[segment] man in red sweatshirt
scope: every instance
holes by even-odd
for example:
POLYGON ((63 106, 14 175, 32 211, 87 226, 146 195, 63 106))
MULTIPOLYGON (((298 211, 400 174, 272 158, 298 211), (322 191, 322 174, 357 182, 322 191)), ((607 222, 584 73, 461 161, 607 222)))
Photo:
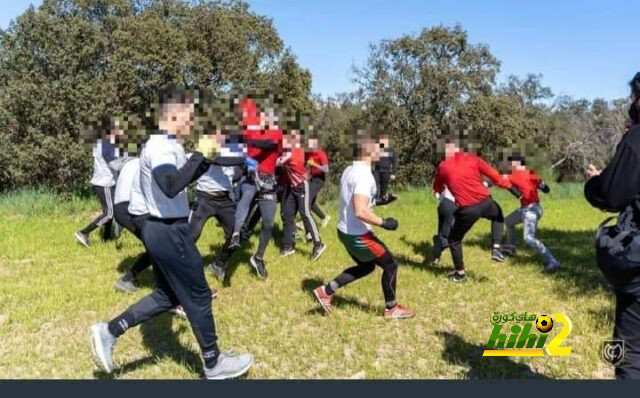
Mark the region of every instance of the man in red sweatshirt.
POLYGON ((308 150, 305 154, 306 163, 309 168, 310 180, 309 179, 311 211, 320 218, 323 229, 328 223, 331 217, 324 213, 317 203, 317 198, 319 193, 325 184, 326 176, 329 172, 329 164, 328 157, 325 151, 321 149, 317 138, 309 138, 308 143, 308 150))
POLYGON ((300 214, 305 228, 310 234, 314 245, 311 257, 312 261, 317 260, 327 247, 321 240, 317 226, 311 214, 310 207, 310 193, 304 151, 301 147, 300 133, 294 130, 283 138, 283 154, 278 162, 282 167, 285 180, 283 195, 281 205, 281 212, 283 223, 283 247, 280 255, 285 256, 295 253, 294 243, 295 223, 296 212, 300 214))
POLYGON ((533 171, 527 169, 524 157, 515 155, 509 158, 512 168, 511 174, 508 177, 513 186, 517 188, 522 194, 520 201, 521 207, 516 210, 506 217, 505 222, 507 229, 507 245, 502 246, 505 254, 515 254, 515 226, 519 223, 523 223, 523 230, 524 240, 526 244, 534 249, 543 259, 547 271, 554 271, 560 267, 560 263, 536 236, 537 225, 543 213, 538 193, 540 189, 543 193, 547 193, 551 190, 546 183, 533 171))
POLYGON ((465 235, 480 218, 492 220, 492 242, 493 246, 491 256, 494 261, 503 262, 504 257, 501 251, 504 218, 501 207, 492 199, 488 188, 483 184, 482 176, 486 177, 494 184, 508 190, 518 198, 520 194, 507 179, 503 178, 498 172, 479 157, 471 153, 461 151, 456 141, 452 140, 445 143, 445 158, 438 166, 433 186, 434 193, 442 193, 446 186, 455 198, 458 209, 454 214, 454 224, 449 237, 449 243, 455 270, 449 277, 454 282, 463 282, 466 278, 462 247, 462 241, 465 235))

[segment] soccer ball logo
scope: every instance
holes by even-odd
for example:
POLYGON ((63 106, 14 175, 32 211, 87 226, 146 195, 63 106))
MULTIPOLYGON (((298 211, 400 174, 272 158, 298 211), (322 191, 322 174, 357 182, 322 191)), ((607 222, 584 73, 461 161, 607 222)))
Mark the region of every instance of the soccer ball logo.
POLYGON ((547 333, 552 329, 553 325, 553 321, 551 317, 551 316, 546 315, 542 315, 540 316, 539 316, 536 322, 536 326, 538 330, 542 333, 547 333))

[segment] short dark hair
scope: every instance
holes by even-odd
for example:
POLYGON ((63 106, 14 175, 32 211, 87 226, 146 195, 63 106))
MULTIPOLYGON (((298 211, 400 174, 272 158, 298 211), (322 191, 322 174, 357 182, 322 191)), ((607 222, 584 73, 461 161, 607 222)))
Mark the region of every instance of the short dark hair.
POLYGON ((163 89, 159 91, 159 99, 161 104, 180 104, 195 103, 195 91, 186 89, 180 87, 170 86, 163 89))
POLYGON ((633 93, 636 97, 640 98, 640 72, 639 72, 635 74, 635 75, 629 83, 630 86, 633 93))
POLYGON ((513 154, 515 155, 509 155, 507 159, 509 162, 516 161, 520 162, 523 166, 524 165, 526 164, 524 156, 517 154, 513 154))

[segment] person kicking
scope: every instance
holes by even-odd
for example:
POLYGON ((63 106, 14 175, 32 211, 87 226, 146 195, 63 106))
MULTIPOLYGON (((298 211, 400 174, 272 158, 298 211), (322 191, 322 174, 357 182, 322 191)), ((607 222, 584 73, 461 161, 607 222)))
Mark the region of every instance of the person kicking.
POLYGON ((320 286, 314 290, 314 295, 327 314, 331 311, 332 298, 338 289, 373 272, 378 264, 382 269, 382 286, 385 302, 384 318, 390 319, 411 318, 416 313, 396 302, 396 288, 398 265, 392 254, 383 242, 373 233, 371 225, 379 226, 387 230, 396 230, 399 222, 393 218, 382 219, 371 210, 376 201, 376 186, 374 177, 371 171, 371 163, 377 160, 381 151, 380 141, 364 135, 359 135, 356 144, 356 160, 342 173, 339 205, 340 207, 337 235, 356 265, 347 269, 324 286, 320 286))
POLYGON ((206 171, 209 165, 201 153, 194 153, 187 161, 181 141, 190 135, 194 119, 194 101, 189 93, 182 90, 171 90, 163 95, 158 120, 159 131, 150 137, 140 159, 140 183, 150 217, 145 221, 142 237, 153 265, 157 283, 156 290, 107 323, 97 323, 90 327, 90 341, 94 362, 107 373, 113 372, 112 352, 118 338, 131 328, 169 310, 178 304, 182 304, 202 352, 204 376, 208 379, 225 379, 238 377, 247 372, 254 362, 251 354, 238 355, 220 351, 211 305, 211 291, 206 281, 201 257, 194 243, 187 219, 189 211, 186 187, 206 171))
POLYGON ((559 262, 542 242, 536 238, 537 225, 543 214, 543 211, 537 190, 539 190, 546 194, 550 192, 549 186, 533 171, 527 169, 524 157, 516 155, 509 157, 512 169, 508 178, 512 185, 518 189, 522 195, 520 201, 521 207, 517 209, 506 217, 505 221, 507 233, 507 244, 503 246, 503 252, 508 255, 514 255, 516 250, 515 233, 515 226, 520 223, 523 223, 523 234, 525 243, 536 251, 542 257, 547 271, 556 271, 561 265, 559 262))
POLYGON ((480 218, 485 218, 491 221, 492 239, 492 246, 491 257, 493 261, 504 262, 504 256, 501 251, 501 245, 504 226, 504 219, 501 207, 493 200, 487 187, 483 182, 482 176, 486 176, 493 184, 508 190, 519 199, 521 193, 506 179, 479 157, 474 154, 461 151, 456 140, 446 140, 445 145, 445 159, 438 165, 433 187, 434 192, 442 194, 446 186, 455 199, 458 207, 454 214, 454 222, 449 237, 449 245, 455 269, 448 277, 454 282, 462 282, 466 280, 465 268, 463 258, 462 241, 465 235, 480 218))
POLYGON ((114 218, 113 199, 115 182, 115 174, 123 167, 126 157, 120 157, 119 150, 116 146, 116 138, 125 132, 114 122, 109 120, 103 122, 103 138, 99 139, 93 148, 93 155, 94 161, 92 178, 90 182, 100 201, 102 213, 82 230, 76 232, 75 236, 79 243, 86 247, 89 247, 89 235, 93 230, 103 227, 103 240, 110 240, 113 236, 113 216, 114 218))
POLYGON ((283 246, 280 255, 285 256, 295 253, 294 242, 296 212, 299 213, 305 228, 311 235, 313 246, 311 260, 316 261, 326 249, 326 245, 321 240, 319 232, 310 210, 310 193, 305 164, 305 154, 301 146, 300 132, 293 131, 283 137, 283 155, 277 162, 281 165, 285 182, 281 206, 281 212, 283 223, 283 246))

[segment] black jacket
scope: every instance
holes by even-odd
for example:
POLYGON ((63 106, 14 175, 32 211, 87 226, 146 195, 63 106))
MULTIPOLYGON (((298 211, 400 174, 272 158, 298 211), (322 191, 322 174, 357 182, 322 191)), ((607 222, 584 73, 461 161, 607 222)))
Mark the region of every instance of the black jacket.
POLYGON ((393 149, 387 149, 386 152, 388 152, 388 156, 381 156, 379 160, 375 163, 374 168, 375 171, 385 173, 393 173, 395 169, 397 162, 397 155, 393 149))

